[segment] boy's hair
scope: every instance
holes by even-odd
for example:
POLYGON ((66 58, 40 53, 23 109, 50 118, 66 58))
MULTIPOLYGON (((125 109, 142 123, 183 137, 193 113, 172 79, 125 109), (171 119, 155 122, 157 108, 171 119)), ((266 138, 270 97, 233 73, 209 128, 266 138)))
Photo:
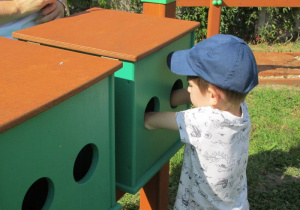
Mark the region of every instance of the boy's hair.
MULTIPOLYGON (((221 88, 214 85, 212 86, 216 87, 219 90, 223 92, 228 100, 232 102, 233 103, 242 103, 245 99, 247 95, 247 93, 241 93, 231 90, 221 88)), ((211 84, 205 80, 200 77, 194 76, 187 76, 187 80, 195 80, 201 92, 202 92, 206 91, 211 84)))

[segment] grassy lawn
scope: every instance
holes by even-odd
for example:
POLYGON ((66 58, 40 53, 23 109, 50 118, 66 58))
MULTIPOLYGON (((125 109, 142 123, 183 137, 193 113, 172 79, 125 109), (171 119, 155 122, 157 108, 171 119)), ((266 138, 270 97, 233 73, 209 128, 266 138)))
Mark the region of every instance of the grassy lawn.
POLYGON ((270 87, 260 87, 250 94, 247 100, 250 108, 250 114, 252 118, 252 127, 248 167, 247 173, 248 177, 249 193, 249 199, 252 209, 280 209, 295 210, 300 208, 300 113, 300 89, 292 87, 281 88, 277 86, 270 87))
MULTIPOLYGON (((248 167, 247 171, 249 200, 251 206, 251 210, 278 210, 296 210, 300 209, 300 117, 300 88, 281 86, 259 86, 252 91, 248 96, 246 100, 248 104, 252 122, 252 130, 250 138, 250 146, 248 167)), ((183 152, 183 148, 170 160, 169 208, 171 210, 175 200, 177 188, 180 175, 183 152)), ((139 209, 139 195, 132 195, 126 194, 119 202, 123 205, 122 209, 127 210, 139 209)))
POLYGON ((250 48, 255 52, 300 52, 300 40, 296 42, 283 43, 279 43, 270 45, 264 43, 255 45, 249 44, 250 48))

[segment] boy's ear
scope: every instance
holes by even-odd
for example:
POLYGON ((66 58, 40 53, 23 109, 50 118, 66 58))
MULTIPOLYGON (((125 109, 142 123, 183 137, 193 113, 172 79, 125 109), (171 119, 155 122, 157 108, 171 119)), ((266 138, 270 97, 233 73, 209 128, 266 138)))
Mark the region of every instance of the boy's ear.
POLYGON ((208 91, 210 103, 211 106, 216 107, 219 103, 221 98, 220 93, 215 87, 210 85, 208 88, 208 91))

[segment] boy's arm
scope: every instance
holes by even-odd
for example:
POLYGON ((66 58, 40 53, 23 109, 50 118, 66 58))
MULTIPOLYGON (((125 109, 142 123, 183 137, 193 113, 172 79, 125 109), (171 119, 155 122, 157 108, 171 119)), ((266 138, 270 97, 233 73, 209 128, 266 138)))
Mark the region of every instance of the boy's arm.
POLYGON ((172 91, 170 99, 170 102, 171 106, 176 106, 186 104, 191 104, 190 97, 190 95, 188 91, 186 90, 188 89, 178 89, 173 91, 172 91))
POLYGON ((175 112, 148 112, 145 114, 144 121, 145 127, 150 130, 159 129, 163 129, 178 130, 178 126, 175 117, 175 112))
MULTIPOLYGON (((175 116, 175 112, 148 112, 145 114, 144 121, 145 127, 150 130, 159 129, 163 129, 178 130, 178 127, 175 116)), ((187 89, 178 89, 171 92, 170 102, 171 106, 176 106, 185 104, 189 104, 191 103, 190 99, 190 95, 187 89)))

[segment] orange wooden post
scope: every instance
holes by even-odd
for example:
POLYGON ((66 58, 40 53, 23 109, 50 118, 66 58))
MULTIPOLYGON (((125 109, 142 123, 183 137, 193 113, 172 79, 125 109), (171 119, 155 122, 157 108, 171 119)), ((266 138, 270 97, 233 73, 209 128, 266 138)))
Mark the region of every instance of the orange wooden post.
POLYGON ((155 16, 166 17, 171 18, 175 18, 176 8, 176 1, 166 4, 151 3, 145 2, 143 4, 143 14, 155 16))
MULTIPOLYGON (((164 165, 158 173, 140 190, 140 210, 164 210, 168 209, 168 198, 169 176, 169 162, 164 165)), ((176 1, 166 4, 149 3, 145 2, 143 4, 143 14, 162 17, 175 18, 176 10, 176 1)))
POLYGON ((169 163, 168 161, 161 169, 140 191, 140 210, 164 210, 168 209, 168 199, 169 177, 169 163))
POLYGON ((208 18, 207 36, 207 38, 208 38, 214 35, 219 34, 220 30, 221 14, 221 6, 217 6, 212 4, 212 0, 210 3, 208 18))

